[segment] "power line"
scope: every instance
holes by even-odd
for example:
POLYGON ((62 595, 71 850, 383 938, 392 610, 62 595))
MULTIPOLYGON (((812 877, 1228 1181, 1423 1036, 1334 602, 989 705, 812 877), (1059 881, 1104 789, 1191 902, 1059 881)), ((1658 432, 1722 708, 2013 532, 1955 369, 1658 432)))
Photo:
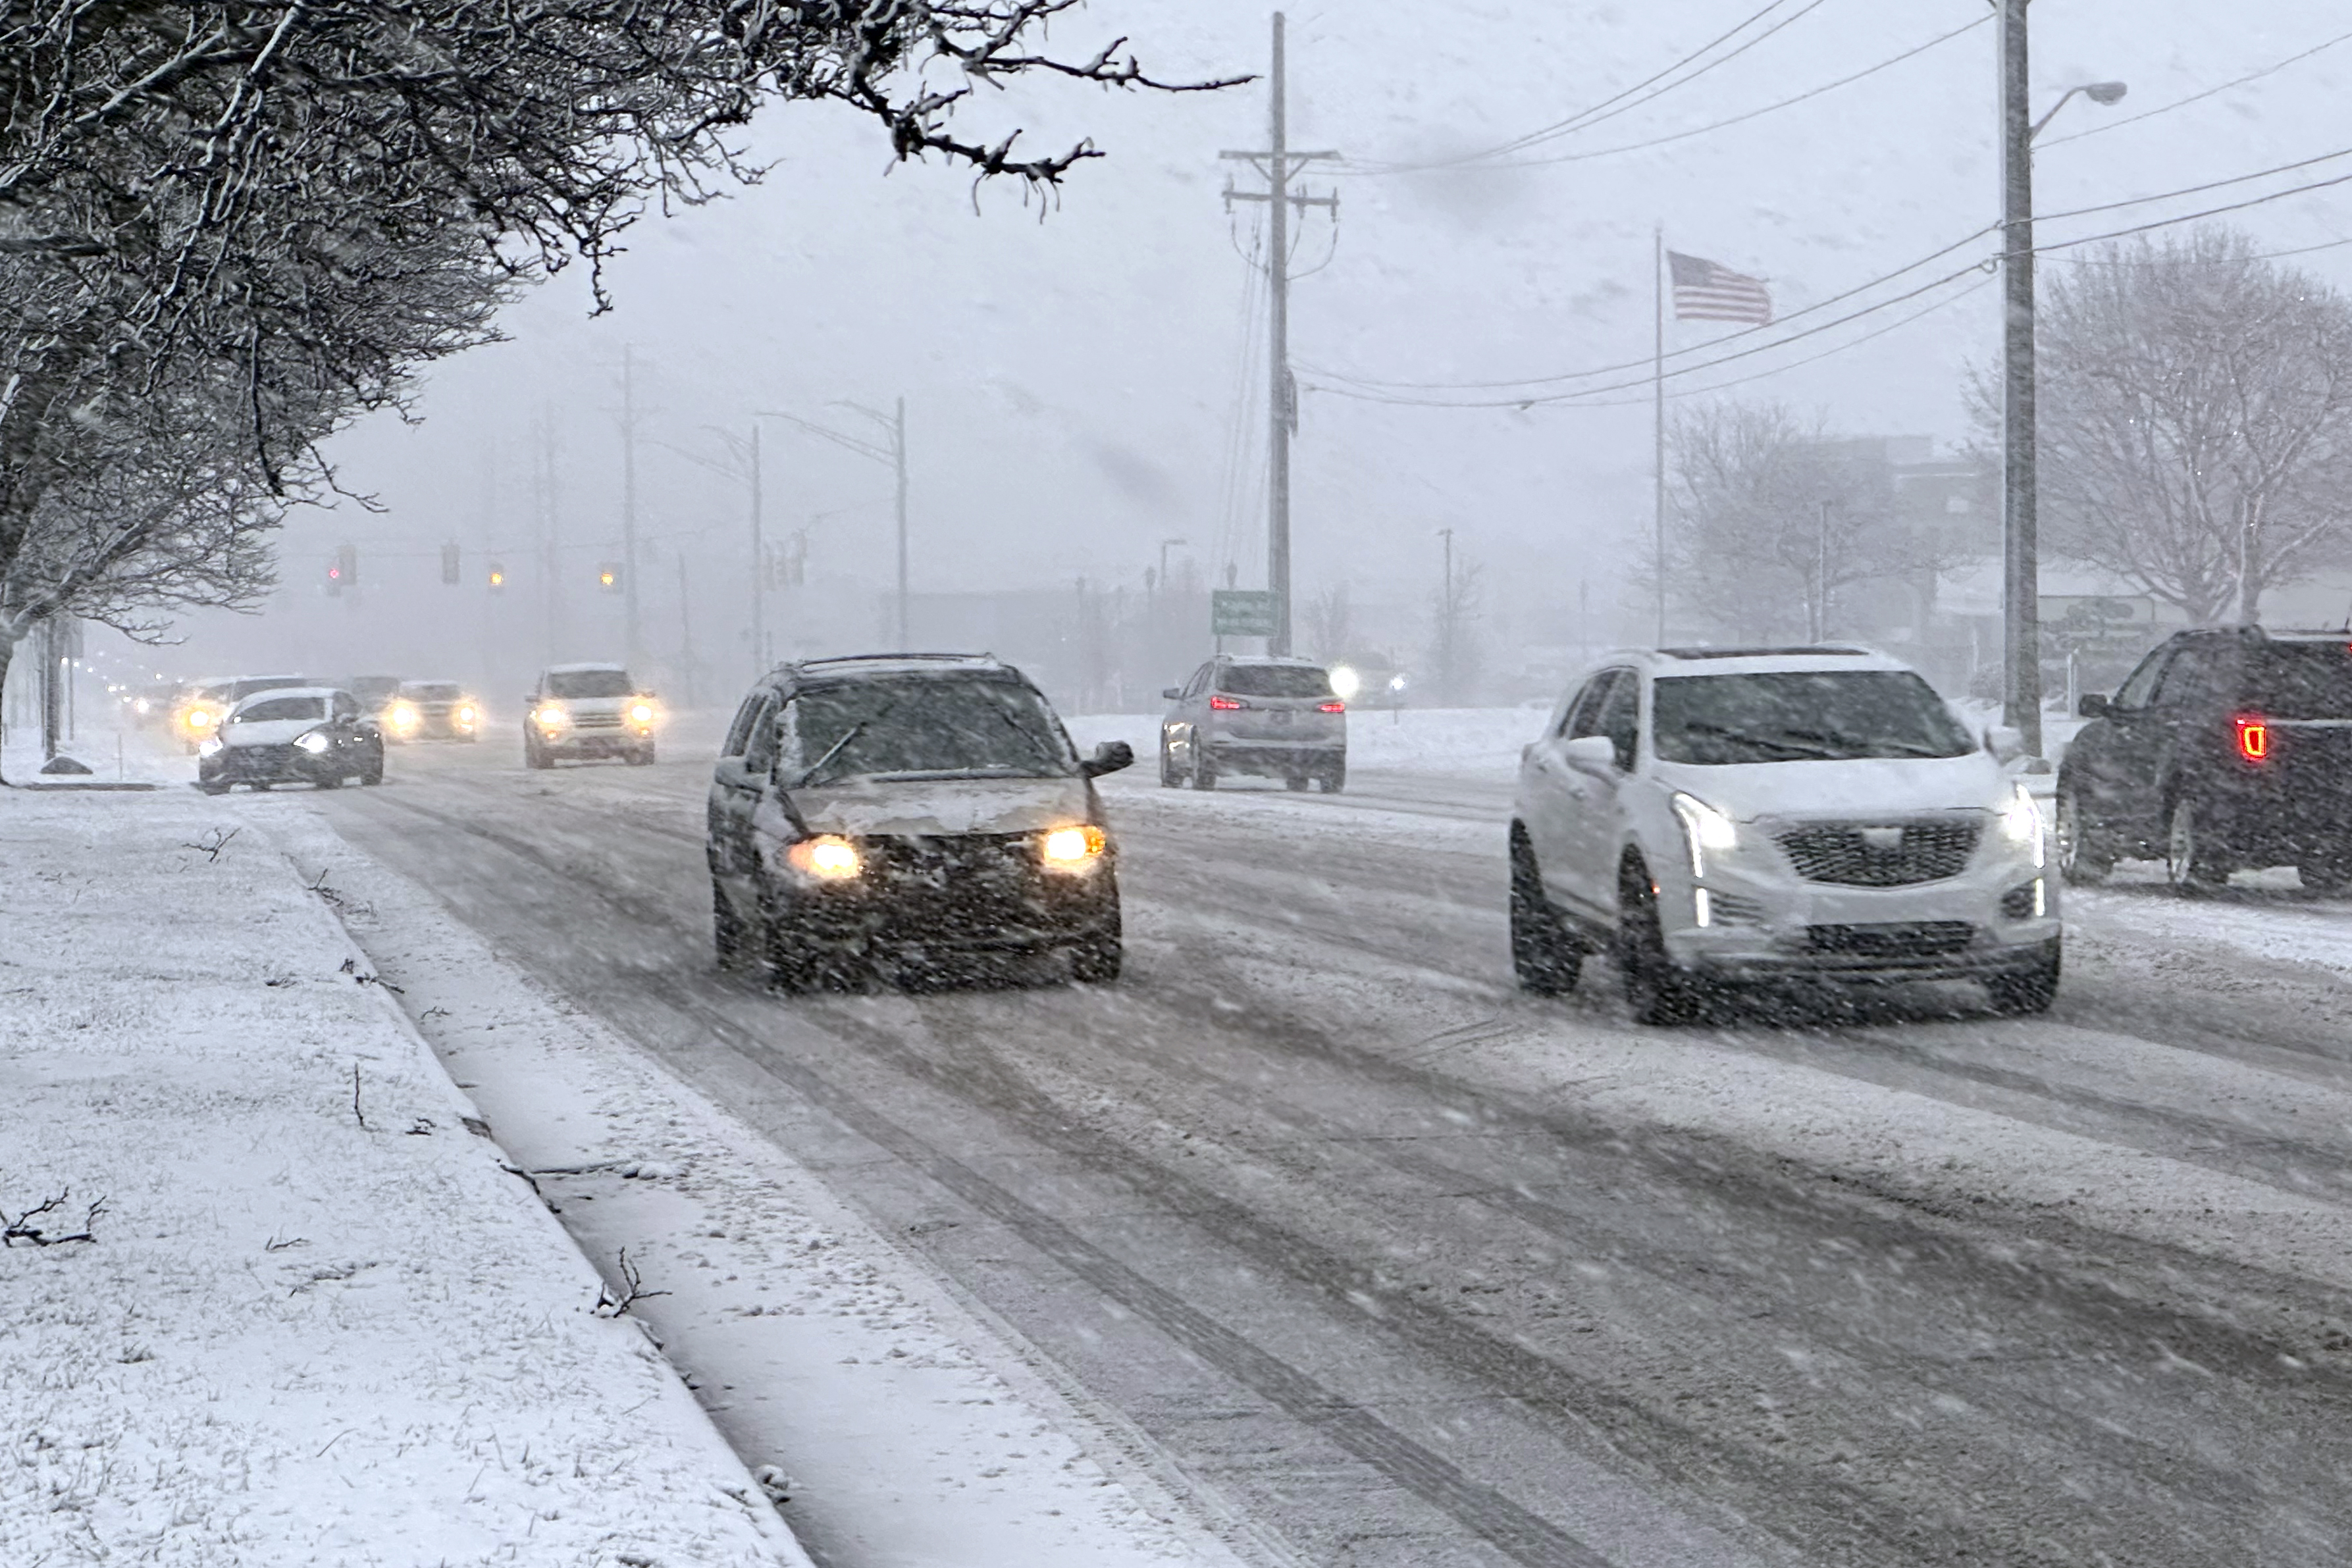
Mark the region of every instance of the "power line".
POLYGON ((2037 253, 2047 253, 2131 236, 2262 205, 2276 200, 2352 183, 2352 173, 2227 205, 2104 233, 2035 247, 2037 253))
POLYGON ((2044 150, 2095 135, 2101 134, 2182 108, 2269 76, 2351 39, 2352 32, 2347 32, 2271 65, 2191 95, 2131 115, 2101 121, 2079 131, 2057 137, 2041 144, 2044 150))
MULTIPOLYGON (((1418 163, 1367 163, 1350 174, 1391 174, 1449 168, 1503 155, 1546 139, 1582 128, 1633 96, 1675 75, 1765 18, 1790 0, 1772 0, 1721 35, 1646 79, 1567 118, 1491 148, 1451 158, 1418 163)), ((1770 35, 1769 31, 1696 73, 1639 100, 1645 103, 1720 64, 1770 35)), ((1794 16, 1785 18, 1770 31, 1776 31, 1822 4, 1824 0, 1813 0, 1794 16)))
POLYGON ((2320 164, 2352 155, 2351 147, 2256 171, 2151 195, 2134 197, 2054 213, 2036 214, 2036 222, 2052 222, 2165 201, 2199 194, 2320 164))

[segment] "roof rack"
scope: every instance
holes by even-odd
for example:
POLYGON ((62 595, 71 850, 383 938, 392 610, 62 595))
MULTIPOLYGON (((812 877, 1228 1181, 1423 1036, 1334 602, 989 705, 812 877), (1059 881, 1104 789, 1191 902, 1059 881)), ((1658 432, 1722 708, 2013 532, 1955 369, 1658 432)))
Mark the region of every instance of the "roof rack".
POLYGON ((1687 660, 1784 657, 1870 657, 1870 650, 1851 645, 1810 645, 1780 647, 1664 647, 1656 651, 1666 657, 1687 660))
POLYGON ((996 661, 993 653, 906 652, 877 652, 850 656, 837 656, 796 661, 803 667, 845 663, 897 660, 919 660, 950 662, 996 661))

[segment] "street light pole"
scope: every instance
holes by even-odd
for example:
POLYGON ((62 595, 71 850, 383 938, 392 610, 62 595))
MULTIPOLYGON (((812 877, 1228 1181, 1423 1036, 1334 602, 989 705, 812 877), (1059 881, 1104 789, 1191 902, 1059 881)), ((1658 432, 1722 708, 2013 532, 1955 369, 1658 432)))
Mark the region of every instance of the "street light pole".
POLYGON ((908 582, 908 479, 906 419, 906 400, 902 395, 896 399, 892 435, 892 451, 896 478, 897 573, 897 630, 899 651, 911 651, 908 629, 909 588, 908 582))
POLYGON ((763 535, 761 426, 756 418, 751 421, 749 457, 750 519, 751 584, 751 627, 752 658, 755 677, 768 668, 764 599, 768 584, 763 535))

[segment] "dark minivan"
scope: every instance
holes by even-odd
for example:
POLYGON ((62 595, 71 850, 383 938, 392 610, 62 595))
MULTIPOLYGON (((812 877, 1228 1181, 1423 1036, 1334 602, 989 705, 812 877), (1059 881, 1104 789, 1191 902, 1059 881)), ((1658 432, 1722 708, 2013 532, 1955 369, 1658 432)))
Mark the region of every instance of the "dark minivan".
POLYGON ((2096 882, 2124 858, 2162 858, 2173 887, 2186 893, 2218 887, 2234 870, 2294 866, 2306 889, 2335 893, 2352 885, 2352 632, 2272 630, 2247 626, 2179 633, 2151 652, 2112 695, 2085 694, 2079 711, 2091 721, 2071 745, 2060 770, 2057 795, 2058 858, 2068 881, 2096 882))

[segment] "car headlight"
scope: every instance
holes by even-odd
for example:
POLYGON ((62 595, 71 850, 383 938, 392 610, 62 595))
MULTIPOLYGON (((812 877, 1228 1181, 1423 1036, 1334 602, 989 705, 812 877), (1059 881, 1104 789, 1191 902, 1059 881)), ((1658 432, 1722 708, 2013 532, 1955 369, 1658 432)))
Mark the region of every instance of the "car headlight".
POLYGON ((293 743, 298 748, 313 756, 321 755, 329 750, 331 743, 328 737, 320 731, 312 731, 297 737, 293 743))
POLYGON ((1738 845, 1738 830, 1731 817, 1691 795, 1677 793, 1672 798, 1672 806, 1683 828, 1694 877, 1705 877, 1707 852, 1727 853, 1738 845))
POLYGON ((824 835, 796 841, 786 847, 785 859, 794 870, 819 880, 835 881, 856 878, 862 870, 862 858, 854 843, 840 836, 824 835))
POLYGON ((211 726, 213 722, 213 717, 206 710, 195 709, 188 711, 184 718, 184 721, 191 729, 202 729, 211 726))
POLYGON ((394 704, 387 716, 394 727, 404 730, 415 727, 419 721, 419 711, 411 704, 404 702, 394 704))
POLYGON ((629 717, 635 722, 640 724, 650 724, 655 717, 655 710, 649 703, 639 702, 633 705, 629 710, 629 717))
POLYGON ((1049 830, 1040 841, 1040 854, 1046 868, 1060 870, 1074 870, 1082 868, 1101 856, 1108 847, 1108 836, 1102 827, 1089 824, 1049 830))
POLYGON ((535 710, 534 719, 543 730, 552 730, 562 727, 568 720, 568 714, 562 706, 554 704, 549 704, 535 710))
POLYGON ((470 706, 463 706, 457 710, 455 719, 459 725, 470 727, 477 721, 478 710, 470 706))
POLYGON ((2038 803, 2023 783, 2014 784, 2011 800, 2000 812, 2000 826, 2004 838, 2013 846, 2029 852, 2033 867, 2042 868, 2046 858, 2046 837, 2043 821, 2038 803))
POLYGON ((209 736, 198 744, 197 753, 200 758, 208 759, 220 753, 225 748, 224 742, 216 736, 209 736))

